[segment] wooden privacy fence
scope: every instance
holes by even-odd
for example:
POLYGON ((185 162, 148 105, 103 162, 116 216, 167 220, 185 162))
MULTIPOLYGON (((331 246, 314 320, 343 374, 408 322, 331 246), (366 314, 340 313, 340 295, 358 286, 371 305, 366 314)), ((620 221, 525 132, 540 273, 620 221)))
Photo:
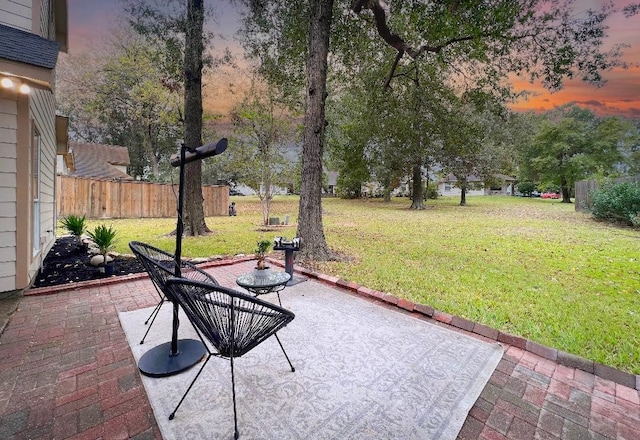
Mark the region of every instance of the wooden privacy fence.
MULTIPOLYGON (((595 180, 580 180, 575 183, 575 210, 585 212, 589 212, 593 204, 591 195, 592 191, 597 190, 600 186, 599 182, 595 180)), ((635 177, 630 177, 611 179, 612 183, 617 183, 630 182, 640 184, 640 175, 635 177)))
MULTIPOLYGON (((164 184, 133 181, 120 181, 98 180, 65 176, 57 176, 56 180, 57 188, 57 212, 59 217, 64 217, 68 215, 85 215, 90 219, 109 218, 166 218, 175 217, 177 208, 178 185, 164 184)), ((228 215, 229 196, 228 187, 224 186, 202 186, 204 214, 206 217, 213 216, 228 215)))

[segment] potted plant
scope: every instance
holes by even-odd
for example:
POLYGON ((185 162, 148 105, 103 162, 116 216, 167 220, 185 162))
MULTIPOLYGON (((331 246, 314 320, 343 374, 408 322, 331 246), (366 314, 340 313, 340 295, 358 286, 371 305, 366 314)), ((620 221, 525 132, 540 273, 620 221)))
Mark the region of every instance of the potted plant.
POLYGON ((107 254, 113 247, 115 243, 115 238, 117 234, 116 230, 111 226, 107 227, 105 224, 97 226, 93 231, 88 231, 87 233, 99 249, 100 253, 103 257, 101 266, 99 266, 99 271, 109 275, 113 274, 114 269, 113 264, 109 264, 107 260, 107 254))
POLYGON ((258 270, 263 270, 267 268, 265 262, 266 253, 269 249, 271 245, 271 241, 265 239, 257 242, 257 247, 255 251, 255 255, 257 258, 257 262, 256 266, 258 270))
POLYGON ((80 217, 74 215, 70 215, 66 217, 61 221, 64 228, 71 234, 76 237, 79 247, 83 244, 81 241, 81 235, 85 232, 86 228, 86 219, 84 215, 80 217))

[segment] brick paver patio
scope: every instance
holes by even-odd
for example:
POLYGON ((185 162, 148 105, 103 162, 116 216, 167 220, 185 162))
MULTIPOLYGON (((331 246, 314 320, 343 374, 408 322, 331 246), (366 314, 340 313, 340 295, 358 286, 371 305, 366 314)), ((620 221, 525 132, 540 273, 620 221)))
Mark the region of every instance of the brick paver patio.
MULTIPOLYGON (((0 337, 0 439, 162 439, 118 318, 118 313, 156 305, 157 295, 149 279, 140 275, 128 277, 115 283, 92 283, 72 290, 34 289, 25 296, 0 337)), ((459 435, 458 439, 640 439, 640 397, 636 389, 557 362, 501 341, 505 348, 505 355, 469 415, 459 435)), ((348 293, 368 290, 370 299, 386 307, 399 307, 416 316, 481 339, 481 335, 463 330, 465 325, 451 325, 443 323, 456 318, 442 319, 435 311, 433 320, 418 312, 421 306, 411 307, 401 301, 380 298, 372 291, 327 277, 320 277, 348 293)), ((224 285, 235 286, 235 276, 251 267, 251 262, 207 268, 224 285)), ((481 329, 481 334, 492 334, 491 329, 481 329)), ((623 383, 630 375, 621 374, 623 383)))

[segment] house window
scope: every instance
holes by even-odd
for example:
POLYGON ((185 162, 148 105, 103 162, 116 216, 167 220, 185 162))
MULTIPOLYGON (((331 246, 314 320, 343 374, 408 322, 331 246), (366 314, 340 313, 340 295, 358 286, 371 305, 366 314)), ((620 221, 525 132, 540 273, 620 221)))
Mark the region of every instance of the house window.
POLYGON ((35 256, 40 250, 40 212, 41 170, 41 137, 39 131, 35 127, 34 132, 32 146, 32 164, 31 168, 32 174, 31 178, 33 207, 32 218, 33 232, 33 255, 35 256))
POLYGON ((447 182, 446 182, 444 186, 445 191, 450 191, 451 189, 451 184, 447 182))

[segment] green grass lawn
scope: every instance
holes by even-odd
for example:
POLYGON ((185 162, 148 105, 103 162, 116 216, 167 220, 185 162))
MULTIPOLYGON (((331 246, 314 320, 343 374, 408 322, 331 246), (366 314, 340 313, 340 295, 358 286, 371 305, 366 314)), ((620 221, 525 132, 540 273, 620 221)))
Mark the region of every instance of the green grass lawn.
MULTIPOLYGON (((575 212, 574 206, 549 200, 503 197, 469 197, 467 207, 459 207, 457 197, 429 201, 425 211, 410 211, 408 199, 396 199, 386 204, 379 199, 361 200, 323 199, 325 234, 330 247, 349 259, 320 264, 321 271, 462 317, 636 374, 640 374, 640 231, 596 222, 588 215, 575 212)), ((237 203, 238 217, 208 217, 207 224, 214 231, 211 236, 183 239, 183 256, 253 254, 257 240, 281 235, 290 238, 295 234, 295 225, 277 232, 260 232, 260 202, 254 197, 231 197, 237 203)), ((128 252, 127 242, 141 240, 173 252, 176 238, 166 235, 175 228, 175 219, 91 220, 90 228, 101 223, 112 224, 119 232, 118 252, 128 252)), ((297 218, 298 198, 291 196, 275 198, 271 215, 283 217, 288 214, 294 224, 297 218)))

